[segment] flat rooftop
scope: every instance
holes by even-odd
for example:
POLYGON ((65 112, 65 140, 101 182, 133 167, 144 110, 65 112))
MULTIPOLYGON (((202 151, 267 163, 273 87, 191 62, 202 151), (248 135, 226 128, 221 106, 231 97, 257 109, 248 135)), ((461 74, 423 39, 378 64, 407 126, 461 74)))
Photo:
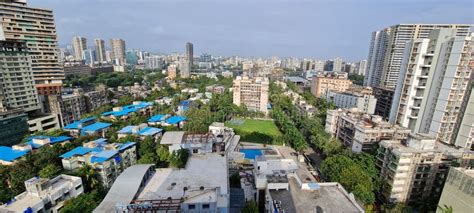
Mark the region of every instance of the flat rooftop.
POLYGON ((289 180, 289 190, 270 190, 270 194, 273 200, 281 201, 281 208, 286 212, 343 212, 347 213, 356 212, 364 212, 360 208, 353 203, 349 199, 337 185, 320 185, 320 190, 315 191, 307 190, 301 190, 295 178, 291 177, 289 180))
POLYGON ((179 169, 169 168, 157 169, 155 173, 151 178, 148 183, 137 197, 137 200, 155 200, 172 198, 173 199, 179 199, 184 198, 185 203, 191 199, 191 202, 215 202, 221 199, 218 194, 228 194, 228 183, 227 164, 226 157, 216 154, 208 154, 204 155, 194 155, 190 156, 185 169, 179 169))

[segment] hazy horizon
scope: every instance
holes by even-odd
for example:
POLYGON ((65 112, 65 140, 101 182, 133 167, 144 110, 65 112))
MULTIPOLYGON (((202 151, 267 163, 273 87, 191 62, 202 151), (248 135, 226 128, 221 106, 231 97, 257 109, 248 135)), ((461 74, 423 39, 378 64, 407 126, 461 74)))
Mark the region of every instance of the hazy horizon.
POLYGON ((349 61, 361 60, 367 58, 371 32, 399 23, 447 23, 470 24, 474 23, 473 1, 469 0, 446 1, 432 0, 425 0, 413 2, 409 0, 388 1, 364 0, 344 0, 340 1, 330 0, 317 1, 297 0, 263 0, 259 1, 213 0, 108 0, 28 0, 28 4, 35 7, 50 9, 54 11, 60 45, 70 44, 72 37, 76 35, 88 38, 88 46, 93 46, 93 38, 103 38, 109 47, 109 38, 122 38, 126 41, 127 49, 138 49, 151 52, 162 53, 185 52, 185 42, 193 42, 195 55, 203 53, 229 56, 233 55, 263 57, 277 56, 284 57, 298 57, 327 59, 339 57, 349 61))

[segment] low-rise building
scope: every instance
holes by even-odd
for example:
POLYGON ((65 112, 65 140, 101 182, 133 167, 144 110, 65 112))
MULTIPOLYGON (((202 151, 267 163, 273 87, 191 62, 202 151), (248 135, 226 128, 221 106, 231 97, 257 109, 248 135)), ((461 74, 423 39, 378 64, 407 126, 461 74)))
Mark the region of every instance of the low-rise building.
POLYGON ((122 138, 126 137, 130 135, 136 136, 141 138, 142 139, 146 138, 147 137, 152 137, 156 139, 162 135, 162 133, 163 129, 152 127, 150 127, 146 124, 141 124, 136 126, 134 125, 130 125, 123 128, 117 132, 119 140, 121 138, 122 138))
POLYGON ((59 115, 60 119, 61 126, 65 126, 71 123, 75 120, 79 120, 81 116, 87 113, 86 108, 86 104, 84 96, 82 89, 74 89, 72 94, 64 94, 60 96, 49 96, 48 98, 50 107, 52 113, 59 115))
POLYGON ((321 97, 328 94, 326 93, 330 90, 338 92, 343 92, 350 88, 352 85, 352 81, 348 79, 347 78, 347 73, 344 73, 332 72, 330 73, 319 73, 313 76, 311 86, 311 92, 314 96, 319 97, 321 97))
POLYGON ((394 90, 380 87, 373 87, 373 94, 377 100, 374 114, 382 116, 385 120, 389 119, 392 102, 395 91, 394 90))
POLYGON ((210 92, 216 94, 221 94, 225 93, 225 89, 226 90, 224 86, 220 85, 210 85, 212 86, 207 86, 206 88, 206 92, 210 92))
POLYGON ((157 169, 154 173, 153 165, 136 165, 126 170, 123 174, 119 176, 107 195, 94 212, 130 212, 130 210, 135 210, 146 208, 151 211, 158 212, 166 211, 175 212, 229 212, 229 192, 227 162, 226 157, 219 154, 212 153, 203 155, 192 155, 190 156, 184 169, 163 168, 157 169))
POLYGON ((183 131, 171 131, 165 132, 161 140, 160 144, 168 146, 170 153, 182 149, 187 149, 189 153, 196 154, 202 154, 216 152, 220 153, 227 152, 229 146, 235 140, 239 141, 240 137, 235 135, 233 129, 225 127, 222 123, 213 123, 209 128, 209 132, 204 134, 200 134, 186 133, 183 131))
POLYGON ((71 76, 78 76, 83 75, 90 76, 91 74, 91 69, 92 69, 89 65, 83 64, 70 64, 72 65, 64 66, 64 73, 66 77, 71 76))
POLYGON ((148 123, 149 125, 160 126, 166 123, 165 121, 171 116, 167 114, 158 114, 153 116, 148 119, 148 123))
POLYGON ((356 109, 339 109, 337 110, 329 110, 327 113, 325 130, 334 137, 340 140, 346 147, 350 147, 353 152, 363 152, 361 151, 369 152, 374 151, 377 147, 378 143, 383 140, 399 140, 406 139, 411 131, 408 129, 397 125, 393 125, 388 122, 383 120, 382 117, 375 115, 371 115, 360 112, 356 109))
MULTIPOLYGON (((474 169, 470 169, 455 167, 451 167, 449 172, 445 183, 443 189, 438 206, 443 208, 446 207, 451 207, 453 212, 474 212, 474 190, 473 186, 474 182, 474 169)), ((437 212, 441 213, 442 212, 438 207, 437 212)))
POLYGON ((0 165, 10 165, 14 164, 17 160, 19 160, 31 151, 32 149, 31 145, 25 144, 19 144, 15 145, 11 146, 13 147, 1 146, 0 147, 0 165))
MULTIPOLYGON (((426 202, 428 199, 437 202, 440 197, 450 167, 455 165, 462 167, 468 166, 474 157, 472 152, 467 150, 455 148, 438 142, 433 138, 425 134, 410 134, 407 140, 385 140, 380 142, 376 157, 376 167, 380 170, 381 186, 381 194, 386 201, 392 203, 404 203, 410 205, 416 205, 420 202, 426 202)), ((438 203, 432 203, 433 206, 438 203)))
POLYGON ((374 114, 376 106, 377 100, 372 94, 372 90, 367 88, 354 88, 354 87, 342 92, 338 92, 329 90, 327 91, 326 100, 332 102, 339 108, 356 108, 360 111, 369 114, 374 114))
POLYGON ((122 171, 128 167, 136 164, 137 159, 136 146, 136 142, 116 143, 106 143, 106 139, 101 138, 97 140, 86 143, 60 156, 62 159, 62 165, 65 170, 74 170, 83 166, 84 165, 88 165, 95 169, 99 175, 99 178, 105 188, 109 188, 122 171))
POLYGON ((131 116, 134 114, 138 113, 146 115, 149 115, 151 112, 152 107, 153 109, 153 103, 151 102, 147 102, 135 101, 130 105, 128 105, 120 107, 114 107, 111 111, 103 113, 102 112, 102 117, 114 120, 126 120, 131 116))
POLYGON ((50 145, 59 144, 64 145, 70 142, 74 138, 67 136, 52 136, 40 135, 36 135, 28 138, 28 141, 25 143, 31 145, 32 149, 37 149, 42 147, 46 145, 50 145))
POLYGON ((95 87, 97 88, 93 91, 85 92, 84 95, 85 100, 86 110, 89 113, 94 111, 101 107, 110 103, 110 101, 108 97, 108 92, 106 88, 104 87, 95 87))
POLYGON ((81 177, 63 175, 63 174, 51 179, 46 179, 35 177, 25 181, 25 185, 26 191, 16 196, 12 201, 0 206, 0 212, 60 212, 60 210, 64 205, 65 201, 76 197, 84 193, 81 177))
POLYGON ((65 126, 63 129, 68 132, 74 137, 76 137, 88 135, 98 135, 104 137, 105 137, 105 134, 109 129, 112 124, 111 123, 97 122, 96 118, 94 117, 89 117, 74 122, 65 126))

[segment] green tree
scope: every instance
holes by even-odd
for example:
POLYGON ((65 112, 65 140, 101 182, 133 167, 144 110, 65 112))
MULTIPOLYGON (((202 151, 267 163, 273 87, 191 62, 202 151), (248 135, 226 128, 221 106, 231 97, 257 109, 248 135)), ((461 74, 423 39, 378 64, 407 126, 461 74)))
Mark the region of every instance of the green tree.
POLYGON ((177 168, 184 168, 186 165, 187 159, 188 161, 189 154, 188 150, 184 149, 180 149, 178 150, 173 152, 170 157, 170 166, 177 168))
POLYGON ((255 201, 248 201, 245 206, 243 210, 242 208, 242 213, 258 213, 259 211, 258 212, 258 207, 255 201))
POLYGON ((61 167, 58 166, 54 164, 49 164, 40 170, 39 175, 42 178, 47 178, 49 179, 54 177, 61 171, 61 167))
POLYGON ((76 171, 76 176, 80 176, 82 178, 84 189, 85 192, 89 192, 99 187, 100 185, 100 181, 99 181, 97 172, 90 166, 88 165, 84 165, 76 171))
POLYGON ((86 193, 79 196, 75 198, 65 201, 64 206, 61 210, 62 213, 67 213, 88 212, 92 212, 100 203, 104 196, 99 190, 94 190, 89 193, 86 193))

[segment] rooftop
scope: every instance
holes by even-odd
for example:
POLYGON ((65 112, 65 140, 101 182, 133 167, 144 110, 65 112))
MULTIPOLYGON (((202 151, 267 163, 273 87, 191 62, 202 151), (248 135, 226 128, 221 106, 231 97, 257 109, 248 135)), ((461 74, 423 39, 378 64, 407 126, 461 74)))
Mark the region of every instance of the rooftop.
POLYGON ((141 126, 127 126, 118 131, 119 134, 134 134, 142 136, 152 136, 163 131, 162 129, 153 127, 143 126, 139 125, 141 126))
POLYGON ((100 204, 93 212, 115 212, 117 204, 128 204, 132 201, 139 190, 141 184, 144 177, 147 172, 154 165, 150 164, 138 164, 129 167, 122 172, 117 178, 111 188, 108 192, 106 196, 100 204))
POLYGON ((105 142, 105 139, 97 139, 99 140, 92 141, 83 145, 85 146, 79 146, 68 152, 67 152, 59 157, 65 159, 77 156, 84 156, 90 154, 90 163, 102 163, 114 157, 117 161, 121 161, 121 160, 117 154, 135 145, 135 142, 115 143, 109 144, 105 142))
POLYGON ((83 123, 85 123, 93 121, 97 118, 93 117, 87 117, 89 118, 85 118, 74 122, 68 125, 64 126, 64 129, 79 129, 81 128, 83 123))
POLYGON ((72 138, 73 137, 65 136, 57 136, 59 137, 51 136, 46 136, 43 135, 39 136, 31 136, 26 143, 32 146, 32 148, 39 148, 41 147, 46 143, 52 144, 59 143, 71 140, 72 138))
POLYGON ((110 127, 112 125, 111 123, 97 122, 90 125, 83 127, 81 130, 82 133, 91 132, 95 132, 102 129, 110 127))
POLYGON ((26 150, 24 151, 12 149, 11 147, 4 146, 0 146, 0 160, 9 162, 13 162, 13 161, 18 159, 25 155, 30 151, 28 150, 26 150))
POLYGON ((143 190, 138 196, 138 199, 148 200, 149 199, 167 199, 170 197, 173 199, 179 199, 183 198, 185 202, 215 202, 222 198, 218 195, 222 194, 227 195, 228 188, 227 165, 226 157, 216 154, 208 154, 204 155, 194 155, 190 156, 185 169, 175 169, 171 168, 157 169, 155 173, 143 190))
POLYGON ((164 114, 157 114, 159 115, 155 115, 151 117, 148 121, 149 122, 160 122, 165 120, 168 115, 164 114))
POLYGON ((184 116, 173 116, 169 117, 167 120, 166 118, 166 123, 174 125, 175 124, 177 124, 183 121, 187 120, 188 119, 184 116))
POLYGON ((151 102, 134 102, 133 104, 115 108, 111 111, 106 112, 102 113, 102 116, 109 116, 111 115, 115 117, 119 117, 130 114, 130 113, 135 112, 139 110, 153 105, 153 103, 151 102))
POLYGON ((166 131, 162 137, 160 144, 166 144, 164 145, 175 144, 181 144, 182 141, 184 136, 185 131, 166 131))
POLYGON ((363 212, 359 205, 352 200, 342 187, 336 183, 324 183, 318 184, 320 188, 309 185, 314 190, 302 190, 299 186, 296 179, 290 176, 289 181, 289 190, 270 190, 270 194, 273 200, 281 201, 281 208, 286 212, 363 212))

